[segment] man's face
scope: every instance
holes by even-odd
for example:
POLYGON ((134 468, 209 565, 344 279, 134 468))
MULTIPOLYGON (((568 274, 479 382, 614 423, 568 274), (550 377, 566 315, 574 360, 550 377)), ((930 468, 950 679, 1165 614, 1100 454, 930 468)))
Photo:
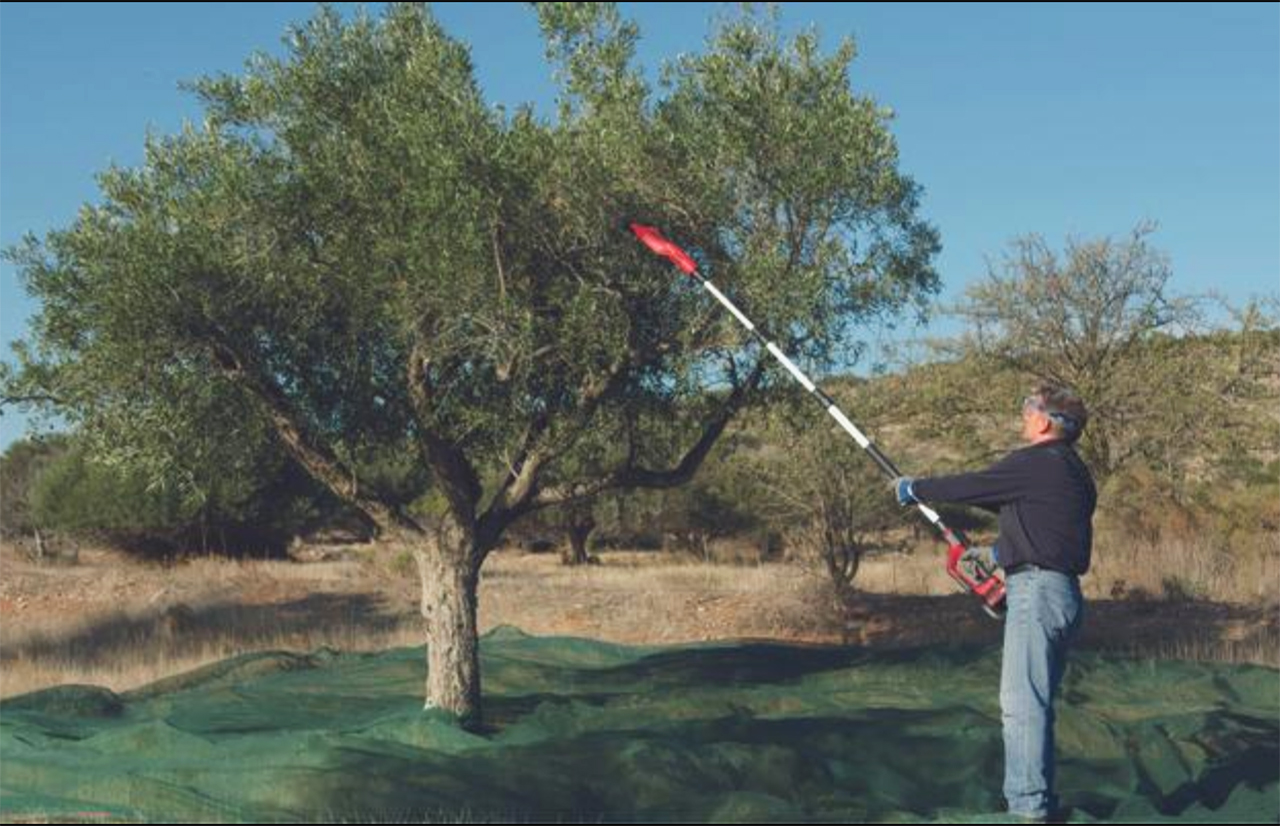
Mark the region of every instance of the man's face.
POLYGON ((1041 408, 1039 400, 1034 396, 1029 396, 1024 401, 1022 411, 1022 436, 1025 441, 1033 443, 1039 441, 1052 432, 1052 422, 1041 408))

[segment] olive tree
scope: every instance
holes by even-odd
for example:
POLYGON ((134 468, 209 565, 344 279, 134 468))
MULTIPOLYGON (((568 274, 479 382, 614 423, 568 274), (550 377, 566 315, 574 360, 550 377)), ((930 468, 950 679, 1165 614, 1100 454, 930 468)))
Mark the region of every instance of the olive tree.
POLYGON ((717 27, 703 52, 667 66, 659 91, 651 89, 634 57, 638 30, 608 4, 551 3, 536 9, 562 95, 554 117, 486 104, 465 45, 448 36, 424 5, 391 4, 380 17, 345 20, 328 8, 288 33, 284 57, 253 56, 240 74, 204 78, 191 85, 205 106, 204 123, 149 141, 142 166, 102 173, 100 203, 85 206, 72 224, 8 251, 42 309, 5 394, 50 400, 74 424, 95 430, 104 455, 129 447, 132 460, 184 449, 164 432, 227 444, 241 428, 265 428, 276 446, 366 521, 381 539, 412 547, 419 564, 427 629, 426 703, 475 722, 482 715, 476 610, 479 569, 509 526, 523 515, 615 490, 670 487, 689 481, 733 417, 787 382, 693 286, 675 277, 622 230, 632 219, 665 227, 797 357, 822 364, 867 315, 895 312, 936 290, 937 233, 917 216, 919 187, 900 171, 887 110, 850 89, 851 42, 824 54, 814 32, 784 39, 776 20, 748 12, 717 27), (363 484, 357 458, 374 448, 403 451, 427 469, 443 505, 434 515, 417 514, 363 484), (645 438, 675 431, 657 450, 645 438), (608 448, 587 463, 577 453, 608 448))

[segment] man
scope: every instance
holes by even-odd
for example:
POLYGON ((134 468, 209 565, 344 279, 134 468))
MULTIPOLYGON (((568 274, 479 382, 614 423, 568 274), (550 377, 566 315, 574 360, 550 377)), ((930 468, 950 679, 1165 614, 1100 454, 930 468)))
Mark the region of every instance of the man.
POLYGON ((1078 578, 1089 570, 1096 491, 1092 476, 1073 448, 1088 419, 1083 401, 1069 389, 1044 384, 1023 401, 1022 436, 1029 446, 1017 449, 984 471, 943 477, 893 480, 900 504, 948 502, 978 506, 999 513, 999 536, 993 548, 976 548, 965 554, 1005 568, 1007 595, 1000 698, 1005 750, 1004 792, 1010 813, 1030 822, 1045 821, 1057 810, 1054 783, 1053 699, 1063 675, 1068 648, 1081 623, 1083 604, 1078 578))

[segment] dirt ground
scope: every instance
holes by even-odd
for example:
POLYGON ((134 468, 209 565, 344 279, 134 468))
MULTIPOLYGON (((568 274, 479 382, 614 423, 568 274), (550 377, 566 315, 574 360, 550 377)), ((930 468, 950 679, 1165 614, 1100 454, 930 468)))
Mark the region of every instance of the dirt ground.
MULTIPOLYGON (((423 643, 416 569, 406 554, 363 546, 303 546, 289 561, 234 561, 207 557, 169 565, 138 561, 106 548, 84 548, 75 564, 36 564, 15 546, 0 546, 0 695, 8 696, 64 682, 92 682, 120 690, 236 653, 273 648, 367 650, 423 643)), ((1001 624, 986 617, 970 597, 949 589, 939 558, 868 563, 868 588, 848 610, 838 612, 822 579, 793 564, 712 565, 650 552, 603 553, 600 564, 566 569, 555 554, 531 554, 508 548, 491 555, 482 574, 479 620, 482 632, 507 623, 534 634, 583 636, 618 642, 667 644, 714 639, 766 639, 893 648, 945 643, 999 645, 1001 624)), ((1280 665, 1280 603, 1238 605, 1183 599, 1114 599, 1090 598, 1080 645, 1142 656, 1225 660, 1280 665)))

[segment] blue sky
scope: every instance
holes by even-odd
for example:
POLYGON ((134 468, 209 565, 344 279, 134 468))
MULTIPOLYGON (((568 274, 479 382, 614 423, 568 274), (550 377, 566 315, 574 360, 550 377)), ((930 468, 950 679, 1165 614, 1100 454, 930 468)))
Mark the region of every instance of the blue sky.
MULTIPOLYGON (((1280 4, 1084 4, 1080 5, 791 3, 782 5, 782 21, 791 30, 816 24, 828 46, 852 34, 860 50, 852 72, 853 87, 895 110, 902 168, 924 186, 923 212, 941 231, 944 249, 938 261, 946 299, 957 297, 1016 236, 1036 231, 1059 248, 1067 236, 1121 235, 1145 218, 1160 223, 1152 242, 1172 258, 1174 290, 1193 294, 1215 289, 1237 302, 1280 289, 1280 4)), ((176 88, 179 81, 217 72, 237 72, 253 50, 278 52, 286 26, 310 17, 314 5, 305 3, 111 4, 5 3, 0 8, 0 245, 70 223, 80 204, 98 198, 94 175, 111 164, 137 165, 147 130, 167 134, 201 115, 193 99, 176 88)), ((433 7, 448 30, 471 45, 478 78, 491 101, 511 105, 530 100, 549 115, 554 89, 532 14, 523 4, 440 4, 433 7)), ((640 60, 652 71, 679 53, 699 50, 722 4, 623 4, 621 9, 641 26, 640 60)), ((12 265, 0 264, 0 337, 6 343, 23 335, 34 307, 21 291, 12 265)), ((0 449, 23 434, 23 418, 8 410, 0 420, 0 449)), ((947 322, 939 320, 931 331, 948 332, 947 322)))

